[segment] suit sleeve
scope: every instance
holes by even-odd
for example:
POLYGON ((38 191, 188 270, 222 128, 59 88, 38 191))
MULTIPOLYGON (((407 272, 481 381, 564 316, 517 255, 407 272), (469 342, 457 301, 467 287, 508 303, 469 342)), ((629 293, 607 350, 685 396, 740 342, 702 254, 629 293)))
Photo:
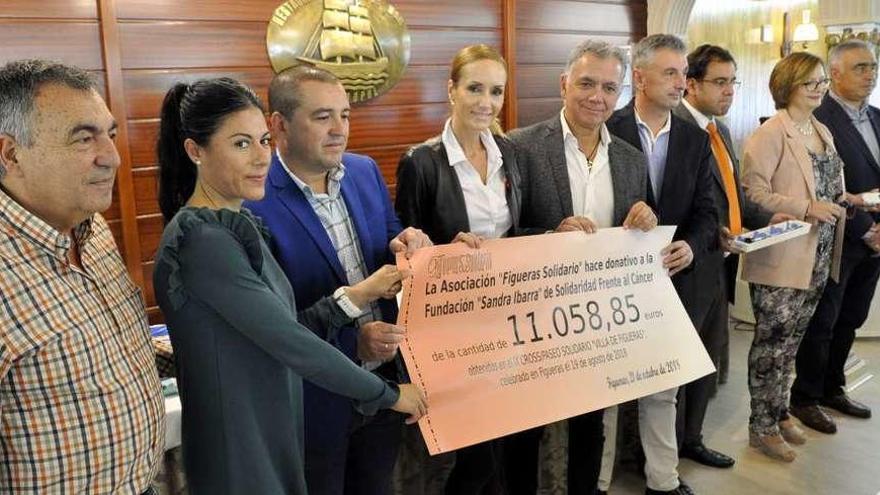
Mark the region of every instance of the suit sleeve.
MULTIPOLYGON (((401 223, 391 203, 390 195, 387 186, 376 162, 370 159, 370 164, 374 177, 376 190, 381 198, 383 210, 385 214, 386 232, 386 241, 389 242, 402 231, 401 223)), ((389 262, 393 263, 393 257, 388 249, 388 254, 389 262)))
POLYGON ((714 184, 709 167, 712 161, 712 157, 708 142, 708 137, 704 137, 700 155, 699 165, 697 169, 697 177, 692 205, 691 217, 688 230, 684 233, 683 238, 692 249, 696 258, 716 248, 718 243, 718 211, 715 201, 713 191, 714 184))
POLYGON ((179 258, 183 283, 190 295, 212 309, 231 326, 267 353, 290 368, 303 378, 321 387, 360 402, 359 409, 368 414, 382 408, 391 407, 397 400, 399 392, 378 377, 362 369, 340 352, 322 340, 307 328, 300 324, 290 311, 287 303, 268 287, 251 266, 245 250, 232 233, 218 226, 205 224, 190 233, 180 249, 179 258), (230 253, 230 256, 212 256, 205 253, 230 253))
POLYGON ((761 126, 752 136, 745 145, 742 163, 742 185, 748 199, 759 205, 770 212, 783 212, 794 216, 799 219, 804 219, 810 204, 810 199, 796 198, 774 192, 771 183, 773 177, 783 157, 783 143, 782 133, 761 126))
POLYGON ((526 139, 526 134, 514 132, 509 139, 514 149, 516 157, 515 162, 520 178, 520 226, 515 235, 533 235, 546 233, 547 229, 533 226, 533 221, 532 188, 533 184, 531 171, 532 161, 530 150, 523 143, 526 139))
POLYGON ((409 227, 422 228, 426 225, 427 219, 426 213, 432 206, 427 204, 428 196, 426 188, 425 178, 420 167, 412 153, 405 153, 400 159, 396 173, 397 181, 396 189, 395 208, 402 224, 409 227))

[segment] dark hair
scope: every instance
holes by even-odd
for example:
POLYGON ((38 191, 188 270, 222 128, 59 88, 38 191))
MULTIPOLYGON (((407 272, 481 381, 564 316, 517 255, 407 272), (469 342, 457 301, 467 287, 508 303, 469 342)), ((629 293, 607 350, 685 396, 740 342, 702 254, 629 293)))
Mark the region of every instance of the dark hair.
POLYGON ((701 80, 705 77, 708 67, 712 62, 731 63, 736 67, 735 59, 729 51, 719 46, 707 44, 703 44, 688 54, 687 59, 688 65, 687 78, 692 79, 701 80))
POLYGON ((321 82, 331 84, 340 84, 339 79, 332 73, 324 69, 307 64, 299 64, 283 70, 273 77, 268 90, 269 105, 272 112, 278 112, 287 119, 291 118, 296 109, 302 104, 300 90, 302 83, 309 81, 321 82))
POLYGON ((166 93, 162 107, 159 137, 157 143, 157 154, 159 162, 159 185, 158 198, 160 209, 167 223, 193 194, 197 178, 197 170, 184 149, 184 142, 188 138, 205 147, 226 116, 252 106, 265 111, 259 98, 248 86, 229 78, 198 80, 192 84, 178 83, 166 93))

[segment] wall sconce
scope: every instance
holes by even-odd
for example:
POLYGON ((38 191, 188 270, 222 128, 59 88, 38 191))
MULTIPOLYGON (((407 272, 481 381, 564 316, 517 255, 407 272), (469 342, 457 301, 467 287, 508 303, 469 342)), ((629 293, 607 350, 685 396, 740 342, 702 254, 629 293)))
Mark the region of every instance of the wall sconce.
POLYGON ((773 28, 772 24, 766 24, 760 27, 760 41, 763 43, 771 43, 774 41, 774 37, 773 28))
POLYGON ((807 42, 819 41, 819 32, 817 26, 810 21, 810 10, 802 10, 802 23, 796 26, 793 36, 793 41, 796 43, 803 43, 803 48, 807 49, 807 42))
POLYGON ((790 27, 791 23, 789 13, 785 12, 783 16, 783 42, 781 48, 781 56, 784 57, 791 53, 794 43, 802 43, 802 47, 806 49, 809 42, 820 40, 817 26, 810 21, 810 10, 802 10, 802 23, 796 26, 793 35, 788 34, 791 32, 790 27))

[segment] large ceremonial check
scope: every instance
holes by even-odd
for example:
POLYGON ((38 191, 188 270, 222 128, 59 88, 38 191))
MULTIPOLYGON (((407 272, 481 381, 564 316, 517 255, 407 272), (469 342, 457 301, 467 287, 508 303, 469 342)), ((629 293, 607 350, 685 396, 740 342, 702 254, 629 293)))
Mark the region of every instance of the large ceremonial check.
POLYGON ((408 330, 401 349, 413 382, 420 386, 428 398, 428 412, 419 423, 429 451, 433 455, 676 387, 715 370, 666 273, 659 253, 671 240, 675 227, 658 227, 647 233, 613 227, 590 235, 580 232, 550 234, 486 241, 477 250, 460 243, 418 250, 409 261, 399 257, 398 263, 413 272, 405 282, 398 323, 408 330))

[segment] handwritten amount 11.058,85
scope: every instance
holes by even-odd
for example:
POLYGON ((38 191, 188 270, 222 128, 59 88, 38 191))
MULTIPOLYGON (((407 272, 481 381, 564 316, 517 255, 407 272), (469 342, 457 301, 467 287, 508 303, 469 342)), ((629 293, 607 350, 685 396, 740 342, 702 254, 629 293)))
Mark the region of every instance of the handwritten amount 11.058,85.
MULTIPOLYGON (((552 321, 555 332, 559 337, 564 337, 570 334, 579 334, 589 329, 596 331, 606 330, 611 331, 614 326, 620 326, 626 323, 634 323, 640 321, 641 315, 638 307, 633 301, 634 295, 630 294, 623 297, 612 297, 609 302, 611 313, 611 319, 604 319, 601 313, 600 306, 596 301, 589 301, 584 304, 578 303, 570 304, 565 307, 555 306, 552 312, 552 321)), ((531 311, 524 316, 529 320, 531 331, 530 342, 544 341, 544 337, 537 327, 535 312, 531 311)), ((511 322, 514 339, 512 345, 522 345, 526 343, 521 337, 517 315, 509 315, 506 320, 511 322)), ((553 334, 548 333, 546 338, 552 338, 553 334)))

